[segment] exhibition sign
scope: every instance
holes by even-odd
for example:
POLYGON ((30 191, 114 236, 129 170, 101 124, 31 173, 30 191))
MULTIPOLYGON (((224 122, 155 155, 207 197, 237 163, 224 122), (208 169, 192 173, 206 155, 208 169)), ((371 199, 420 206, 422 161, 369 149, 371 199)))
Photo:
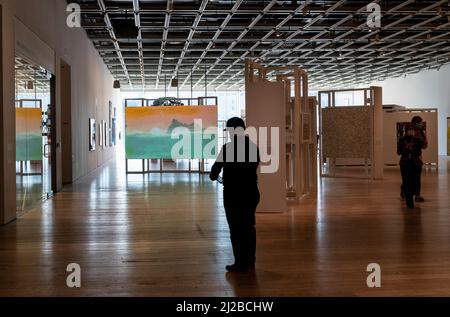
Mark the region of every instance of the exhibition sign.
POLYGON ((42 114, 40 108, 16 108, 16 161, 41 161, 43 157, 42 128, 42 114))
POLYGON ((152 106, 150 107, 128 107, 125 109, 126 123, 126 135, 125 139, 126 159, 214 159, 217 155, 217 139, 218 111, 217 106, 152 106))

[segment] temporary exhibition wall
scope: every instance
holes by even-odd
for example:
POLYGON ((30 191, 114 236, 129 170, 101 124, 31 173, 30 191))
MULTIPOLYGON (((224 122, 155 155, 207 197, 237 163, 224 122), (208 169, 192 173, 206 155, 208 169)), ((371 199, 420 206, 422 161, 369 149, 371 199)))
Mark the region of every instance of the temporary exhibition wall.
MULTIPOLYGON (((285 91, 283 82, 272 82, 262 81, 258 82, 249 83, 246 88, 246 120, 247 126, 256 128, 259 131, 262 129, 267 129, 267 136, 268 143, 263 142, 257 142, 261 152, 271 154, 272 160, 268 164, 274 164, 278 162, 276 171, 272 171, 265 173, 262 170, 259 174, 259 184, 261 195, 261 201, 258 207, 258 212, 283 212, 287 210, 286 193, 286 162, 285 158, 286 154, 285 135, 285 91), (272 141, 273 128, 278 129, 279 136, 272 141)), ((263 134, 258 132, 258 141, 260 141, 263 134)), ((267 162, 263 162, 262 165, 267 165, 267 162)), ((266 159, 262 156, 262 160, 266 159)))
POLYGON ((246 120, 249 127, 267 129, 271 135, 267 141, 261 142, 261 137, 269 134, 262 131, 258 131, 259 146, 263 153, 271 153, 270 167, 265 166, 264 157, 260 175, 260 186, 263 197, 257 211, 281 212, 286 210, 286 198, 297 200, 306 195, 315 192, 317 188, 317 155, 316 122, 317 103, 315 98, 308 97, 308 73, 296 66, 266 67, 247 59, 245 63, 246 113, 246 120), (273 129, 279 131, 272 140, 274 135, 273 129), (269 73, 273 76, 271 81, 268 77, 269 73), (277 162, 275 169, 273 162, 277 162))

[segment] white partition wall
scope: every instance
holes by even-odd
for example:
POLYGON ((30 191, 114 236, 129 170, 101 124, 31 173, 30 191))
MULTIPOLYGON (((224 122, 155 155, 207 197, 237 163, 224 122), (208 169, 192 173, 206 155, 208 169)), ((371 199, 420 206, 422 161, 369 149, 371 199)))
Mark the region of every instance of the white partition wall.
MULTIPOLYGON (((246 122, 248 127, 254 127, 257 129, 264 128, 268 128, 268 138, 269 142, 267 146, 263 143, 259 142, 260 151, 270 153, 272 157, 272 162, 262 163, 262 165, 275 164, 273 160, 278 160, 278 167, 276 171, 271 173, 259 173, 259 187, 261 194, 261 200, 257 210, 259 212, 283 212, 287 210, 286 193, 286 167, 285 124, 285 91, 283 82, 275 82, 262 81, 256 82, 248 83, 246 89, 246 122), (271 142, 270 127, 278 128, 279 132, 279 136, 276 143, 271 142), (278 153, 277 157, 274 157, 274 153, 278 153)), ((258 139, 262 135, 258 133, 258 139)))
POLYGON ((317 103, 316 98, 308 98, 308 73, 296 66, 265 67, 251 60, 246 60, 245 65, 246 99, 246 122, 249 127, 267 129, 269 133, 259 132, 259 140, 266 134, 272 135, 262 142, 258 142, 262 153, 270 153, 270 162, 264 163, 265 159, 262 154, 262 164, 260 176, 260 185, 262 197, 258 211, 271 212, 284 212, 287 208, 287 200, 296 201, 307 195, 317 191, 317 158, 316 115, 317 103), (276 129, 277 135, 270 133, 270 129, 276 129), (269 72, 272 76, 273 81, 268 79, 269 72), (277 139, 271 140, 275 135, 277 139))

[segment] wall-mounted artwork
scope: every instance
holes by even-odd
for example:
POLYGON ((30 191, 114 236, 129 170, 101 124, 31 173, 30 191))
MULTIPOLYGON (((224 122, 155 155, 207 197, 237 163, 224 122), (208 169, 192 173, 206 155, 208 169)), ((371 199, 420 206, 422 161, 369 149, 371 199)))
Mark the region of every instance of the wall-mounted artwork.
POLYGON ((91 118, 89 118, 89 151, 95 151, 96 147, 96 123, 95 119, 91 118))
POLYGON ((116 144, 116 118, 114 118, 116 117, 112 118, 112 122, 111 135, 112 145, 115 146, 116 144))
POLYGON ((42 113, 40 108, 16 108, 16 161, 41 161, 43 158, 42 125, 42 113))
POLYGON ((125 111, 126 121, 125 146, 127 159, 168 159, 172 158, 172 147, 181 140, 179 140, 171 137, 174 129, 179 128, 187 128, 190 132, 192 147, 189 149, 190 153, 182 153, 187 158, 197 159, 208 158, 214 158, 217 154, 216 148, 209 154, 207 150, 203 151, 207 145, 217 141, 217 133, 218 117, 217 106, 168 106, 166 107, 127 107, 125 111), (200 150, 194 148, 194 140, 200 140, 200 150), (205 129, 211 130, 215 130, 215 134, 206 136, 205 129))
POLYGON ((103 133, 104 135, 103 130, 103 121, 101 121, 98 126, 99 128, 99 146, 102 147, 103 147, 103 142, 104 138, 103 133))
POLYGON ((108 128, 107 123, 106 121, 102 121, 103 133, 103 148, 106 148, 108 144, 108 128))
POLYGON ((109 109, 108 115, 109 113, 108 122, 108 129, 107 127, 108 133, 108 142, 107 144, 111 147, 113 146, 112 137, 112 129, 113 111, 113 106, 111 101, 109 101, 109 106, 108 111, 109 109))

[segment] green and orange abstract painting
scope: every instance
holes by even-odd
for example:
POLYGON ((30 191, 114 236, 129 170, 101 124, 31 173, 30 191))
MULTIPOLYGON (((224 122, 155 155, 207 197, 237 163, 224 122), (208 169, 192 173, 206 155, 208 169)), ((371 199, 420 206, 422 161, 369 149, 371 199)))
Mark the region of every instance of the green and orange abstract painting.
POLYGON ((41 161, 43 158, 42 131, 42 116, 40 108, 16 108, 16 161, 41 161))
POLYGON ((215 158, 217 150, 215 146, 213 151, 202 151, 213 142, 217 143, 217 136, 218 114, 217 106, 153 106, 149 107, 129 107, 125 108, 126 126, 125 146, 127 159, 173 159, 172 150, 176 144, 180 139, 175 138, 173 132, 180 131, 180 128, 190 131, 191 145, 200 144, 201 150, 197 151, 193 145, 185 154, 186 158, 195 159, 204 159, 215 158), (214 135, 209 134, 210 131, 215 131, 214 135))

